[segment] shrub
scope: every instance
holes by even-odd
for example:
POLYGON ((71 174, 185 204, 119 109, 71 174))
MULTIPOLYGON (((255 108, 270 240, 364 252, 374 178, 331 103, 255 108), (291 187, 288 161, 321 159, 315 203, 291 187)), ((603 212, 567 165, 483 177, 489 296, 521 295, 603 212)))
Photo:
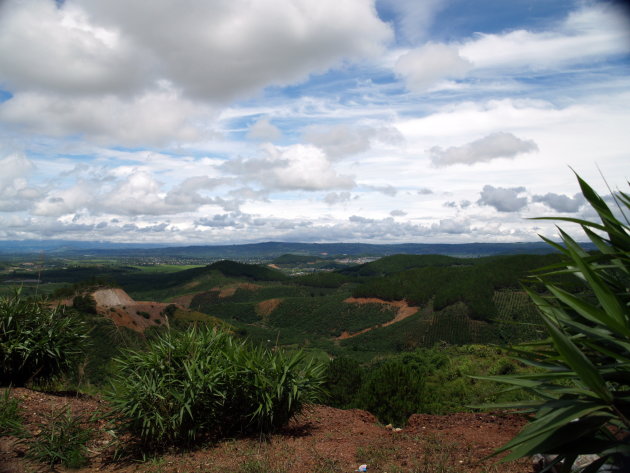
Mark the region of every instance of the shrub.
POLYGON ((361 387, 356 398, 356 407, 367 410, 377 416, 381 422, 402 425, 406 423, 410 415, 420 411, 423 398, 424 382, 418 375, 417 371, 398 360, 393 360, 385 363, 371 372, 361 387))
POLYGON ((97 314, 97 305, 95 300, 92 294, 86 293, 85 294, 81 294, 74 296, 72 304, 73 308, 81 312, 89 314, 97 314))
POLYGON ((72 369, 83 359, 87 342, 87 326, 78 316, 62 307, 52 308, 40 301, 23 299, 18 290, 14 295, 0 298, 0 385, 22 386, 31 381, 36 382, 47 381, 72 369))
POLYGON ((69 409, 52 414, 47 422, 39 426, 41 431, 31 443, 28 452, 28 456, 36 460, 47 464, 51 466, 60 463, 67 468, 79 468, 88 464, 87 449, 87 443, 93 435, 93 430, 82 426, 82 417, 72 415, 69 409))
MULTIPOLYGON (((506 459, 514 459, 538 453, 558 455, 554 461, 564 463, 564 471, 568 471, 579 454, 596 454, 600 457, 587 471, 596 471, 603 463, 620 461, 618 455, 630 455, 628 432, 630 428, 630 291, 630 225, 619 221, 598 194, 578 176, 583 195, 600 217, 602 223, 566 218, 557 219, 579 224, 598 251, 589 254, 568 234, 560 229, 563 245, 544 239, 564 255, 562 266, 547 269, 534 278, 545 286, 548 292, 542 295, 528 288, 528 293, 540 309, 549 335, 547 340, 532 345, 533 350, 520 352, 523 361, 541 369, 537 373, 491 378, 497 381, 526 388, 535 395, 531 401, 507 405, 534 413, 533 421, 499 451, 512 450, 506 459), (558 273, 571 275, 583 285, 582 293, 572 293, 550 281, 549 277, 558 273)), ((630 210, 630 196, 621 192, 613 195, 621 212, 630 210)))
POLYGON ((153 447, 194 442, 206 436, 248 431, 267 432, 281 426, 302 409, 304 403, 319 400, 323 378, 323 367, 305 362, 301 352, 291 356, 258 348, 251 348, 243 342, 236 341, 227 333, 202 327, 174 335, 169 332, 153 341, 146 351, 128 351, 116 361, 117 371, 112 390, 109 395, 114 415, 120 419, 124 428, 134 434, 147 446, 153 447))
POLYGON ((19 399, 10 396, 10 389, 6 389, 0 398, 0 436, 21 436, 25 433, 21 411, 19 399))
POLYGON ((325 388, 328 394, 328 405, 339 408, 348 408, 352 405, 354 398, 361 386, 363 378, 363 370, 358 362, 350 358, 342 357, 331 360, 327 367, 326 374, 325 388))

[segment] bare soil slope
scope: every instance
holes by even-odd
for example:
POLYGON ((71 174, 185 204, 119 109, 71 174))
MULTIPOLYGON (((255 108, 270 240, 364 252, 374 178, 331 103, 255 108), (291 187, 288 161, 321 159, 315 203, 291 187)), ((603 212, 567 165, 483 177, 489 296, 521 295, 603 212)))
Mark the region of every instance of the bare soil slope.
MULTIPOLYGON (((425 473, 439 471, 453 473, 483 472, 522 473, 533 471, 528 461, 495 465, 496 460, 481 460, 496 448, 511 439, 524 423, 524 418, 512 415, 487 413, 481 414, 462 413, 444 416, 413 415, 407 427, 397 432, 380 425, 370 413, 358 410, 340 410, 314 404, 281 431, 264 441, 257 437, 230 439, 188 450, 168 452, 145 462, 112 460, 111 436, 106 433, 107 424, 102 420, 87 422, 86 426, 94 427, 97 432, 89 445, 91 454, 90 465, 78 471, 83 473, 92 472, 126 473, 137 472, 178 472, 241 473, 265 471, 270 473, 311 472, 326 473, 353 472, 362 464, 367 464, 369 473, 394 472, 425 473)), ((69 407, 73 413, 86 416, 107 410, 107 404, 99 398, 88 396, 72 397, 41 393, 25 389, 15 389, 12 394, 22 400, 28 429, 36 435, 40 428, 36 423, 45 422, 48 414, 69 407)), ((46 467, 27 460, 24 455, 29 445, 10 437, 0 437, 0 473, 24 473, 34 471, 48 471, 46 467)), ((67 471, 60 466, 57 471, 67 471)))
POLYGON ((124 290, 116 288, 107 288, 105 289, 99 289, 92 293, 97 306, 97 312, 113 321, 115 325, 126 327, 141 333, 146 329, 152 326, 168 325, 168 318, 164 314, 164 310, 168 304, 148 301, 134 301, 124 290))

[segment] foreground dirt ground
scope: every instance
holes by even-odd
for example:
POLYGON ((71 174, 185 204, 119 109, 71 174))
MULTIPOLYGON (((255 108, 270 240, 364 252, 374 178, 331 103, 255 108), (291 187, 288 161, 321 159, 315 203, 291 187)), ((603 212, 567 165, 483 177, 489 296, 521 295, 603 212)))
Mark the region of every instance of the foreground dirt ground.
MULTIPOLYGON (((283 430, 266 440, 255 437, 228 439, 184 451, 171 451, 158 455, 129 457, 114 461, 113 454, 116 442, 104 420, 90 420, 85 425, 97 430, 90 444, 90 464, 82 469, 68 471, 125 473, 132 472, 286 473, 293 472, 336 473, 356 471, 361 464, 366 464, 369 472, 399 473, 532 472, 530 461, 500 464, 496 458, 483 460, 495 449, 511 439, 524 424, 524 420, 517 416, 498 413, 460 413, 446 416, 414 415, 402 430, 395 431, 382 425, 368 412, 357 410, 341 410, 313 404, 283 430)), ((32 435, 37 435, 51 413, 70 408, 75 415, 89 416, 107 411, 107 404, 97 397, 44 393, 23 389, 14 389, 11 394, 21 400, 27 427, 32 435)), ((25 455, 29 444, 10 437, 0 437, 0 473, 21 473, 51 470, 48 466, 28 460, 25 455)), ((56 467, 56 471, 66 471, 63 467, 56 467)))

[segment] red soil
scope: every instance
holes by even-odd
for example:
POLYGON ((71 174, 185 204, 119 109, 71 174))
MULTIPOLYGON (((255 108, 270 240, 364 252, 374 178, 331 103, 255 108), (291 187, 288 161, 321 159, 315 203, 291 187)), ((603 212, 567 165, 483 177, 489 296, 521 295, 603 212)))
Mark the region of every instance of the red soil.
POLYGON ((397 307, 398 309, 396 316, 392 320, 376 326, 366 328, 358 332, 352 333, 345 331, 335 339, 340 340, 352 338, 372 330, 376 328, 385 327, 401 321, 417 313, 419 309, 418 307, 409 306, 406 301, 387 301, 376 298, 357 298, 351 297, 344 300, 344 302, 349 303, 362 304, 375 303, 397 307))
MULTIPOLYGON (((236 473, 261 470, 251 468, 255 461, 269 472, 353 472, 362 464, 368 464, 368 472, 406 472, 421 473, 447 470, 452 473, 487 472, 523 473, 532 471, 529 461, 495 465, 496 459, 483 459, 493 450, 510 440, 524 423, 524 419, 518 416, 492 413, 477 414, 461 413, 443 416, 423 415, 412 416, 407 427, 397 432, 380 425, 370 413, 358 410, 340 410, 314 404, 286 427, 267 440, 251 437, 224 440, 185 451, 170 451, 145 462, 131 461, 112 461, 112 436, 106 432, 107 426, 104 420, 87 421, 86 425, 97 429, 97 433, 89 445, 90 465, 77 471, 84 473, 181 472, 236 473)), ((36 436, 40 429, 37 424, 45 421, 48 413, 69 407, 73 413, 87 417, 106 410, 108 405, 100 398, 89 396, 64 396, 42 393, 24 389, 15 389, 12 394, 22 400, 27 427, 36 436)), ((0 437, 0 473, 24 473, 34 471, 48 471, 46 467, 24 458, 29 444, 10 437, 0 437)), ((58 466, 57 471, 70 471, 58 466)))

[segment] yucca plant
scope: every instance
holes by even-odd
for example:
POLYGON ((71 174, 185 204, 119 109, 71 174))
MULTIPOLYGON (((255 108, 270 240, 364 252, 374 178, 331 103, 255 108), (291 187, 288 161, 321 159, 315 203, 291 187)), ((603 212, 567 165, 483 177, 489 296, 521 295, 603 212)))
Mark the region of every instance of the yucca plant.
POLYGON ((109 398, 114 414, 120 421, 123 428, 136 435, 146 446, 153 447, 196 442, 206 436, 248 431, 267 432, 283 425, 303 407, 304 403, 316 401, 320 397, 323 378, 323 368, 316 364, 305 363, 301 353, 291 356, 259 348, 253 348, 224 332, 204 327, 176 334, 167 333, 153 341, 145 351, 128 351, 116 361, 117 372, 109 398))
POLYGON ((28 382, 43 382, 48 381, 71 370, 84 358, 88 331, 85 322, 72 312, 62 307, 52 307, 39 300, 26 299, 21 296, 19 289, 12 296, 0 297, 0 386, 23 386, 28 382))
POLYGON ((526 291, 539 308, 549 335, 547 340, 531 344, 527 350, 516 350, 520 361, 536 368, 535 373, 487 378, 528 390, 534 395, 531 401, 507 404, 501 407, 520 409, 532 415, 532 420, 519 434, 496 453, 511 451, 504 459, 509 460, 536 454, 555 455, 553 463, 569 472, 579 454, 596 454, 598 459, 582 469, 587 473, 595 472, 606 463, 620 463, 630 454, 630 228, 624 212, 630 211, 630 197, 622 192, 613 193, 613 198, 621 216, 617 217, 604 201, 587 183, 577 176, 583 195, 599 216, 601 223, 571 218, 557 218, 562 221, 578 223, 598 251, 588 252, 568 234, 560 228, 561 244, 542 238, 565 256, 561 267, 547 268, 533 277, 534 282, 541 283, 547 290, 541 293, 526 287, 526 291), (552 280, 557 274, 571 274, 583 283, 583 291, 568 292, 552 280))

